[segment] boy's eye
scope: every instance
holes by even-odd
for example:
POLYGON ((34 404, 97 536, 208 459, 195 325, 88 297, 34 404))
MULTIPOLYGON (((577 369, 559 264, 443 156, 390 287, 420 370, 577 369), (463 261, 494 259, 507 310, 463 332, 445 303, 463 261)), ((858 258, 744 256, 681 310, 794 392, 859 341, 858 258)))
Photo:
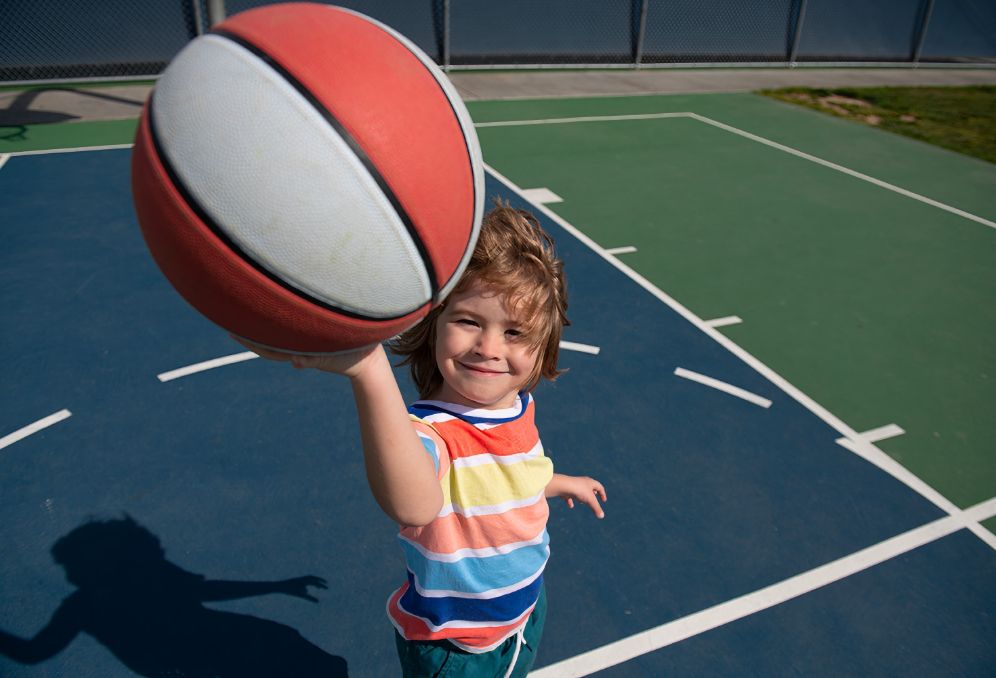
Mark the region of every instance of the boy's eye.
POLYGON ((511 337, 517 338, 523 335, 522 331, 517 329, 506 329, 506 334, 511 337))
POLYGON ((477 326, 476 321, 466 318, 456 319, 456 323, 471 326, 477 326))

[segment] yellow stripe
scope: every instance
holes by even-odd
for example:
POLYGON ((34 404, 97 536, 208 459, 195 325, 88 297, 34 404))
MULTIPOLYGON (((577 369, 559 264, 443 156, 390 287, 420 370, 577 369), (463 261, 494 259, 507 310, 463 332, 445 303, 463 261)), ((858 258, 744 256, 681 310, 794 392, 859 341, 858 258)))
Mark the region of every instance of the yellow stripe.
POLYGON ((481 506, 490 506, 510 501, 523 499, 534 496, 543 490, 552 478, 553 470, 552 461, 546 457, 539 457, 510 465, 490 464, 461 468, 449 468, 442 481, 444 499, 443 506, 453 503, 462 508, 481 506))

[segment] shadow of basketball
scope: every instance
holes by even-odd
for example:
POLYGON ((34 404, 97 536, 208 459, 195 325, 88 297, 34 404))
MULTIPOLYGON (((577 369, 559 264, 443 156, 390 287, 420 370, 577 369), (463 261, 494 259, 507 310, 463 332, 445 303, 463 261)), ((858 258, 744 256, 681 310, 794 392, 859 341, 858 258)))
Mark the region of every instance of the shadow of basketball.
POLYGON ((250 615, 212 610, 203 606, 204 602, 237 599, 277 592, 316 602, 308 587, 326 588, 324 580, 310 576, 275 582, 213 581, 186 571, 166 559, 158 538, 129 517, 121 519, 87 522, 59 539, 52 548, 53 557, 65 570, 68 581, 77 587, 57 608, 48 624, 31 639, 23 639, 0 630, 0 653, 22 663, 38 663, 57 655, 82 631, 94 637, 131 670, 142 676, 186 676, 259 677, 268 676, 329 677, 347 676, 347 663, 343 658, 326 653, 289 626, 250 615))

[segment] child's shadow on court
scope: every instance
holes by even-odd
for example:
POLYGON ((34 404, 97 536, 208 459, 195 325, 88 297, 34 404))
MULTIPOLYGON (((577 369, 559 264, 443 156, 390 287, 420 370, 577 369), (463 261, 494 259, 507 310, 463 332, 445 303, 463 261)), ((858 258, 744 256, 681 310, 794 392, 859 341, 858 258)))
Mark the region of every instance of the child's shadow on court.
POLYGON ((326 653, 289 626, 253 616, 204 608, 203 602, 236 599, 278 592, 316 602, 307 587, 325 588, 325 580, 309 576, 274 582, 212 581, 182 569, 167 560, 158 538, 129 517, 120 519, 88 522, 59 539, 51 549, 55 561, 64 567, 68 581, 78 589, 65 598, 48 623, 33 639, 22 639, 0 630, 0 653, 22 663, 39 663, 59 653, 81 632, 88 633, 110 650, 123 664, 142 676, 187 676, 192 677, 347 676, 347 664, 343 658, 326 653))

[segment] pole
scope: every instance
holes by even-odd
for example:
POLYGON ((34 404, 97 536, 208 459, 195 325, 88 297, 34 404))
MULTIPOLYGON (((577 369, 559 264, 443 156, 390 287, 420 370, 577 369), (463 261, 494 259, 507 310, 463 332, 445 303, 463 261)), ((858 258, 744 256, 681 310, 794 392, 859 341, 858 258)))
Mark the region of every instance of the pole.
POLYGON ((450 68, 450 0, 444 0, 443 5, 443 54, 442 56, 444 72, 449 72, 450 68))
POLYGON ((206 4, 207 6, 208 20, 209 26, 213 26, 225 19, 225 5, 224 0, 207 0, 206 4))
POLYGON ((635 53, 634 62, 637 69, 641 68, 646 28, 646 20, 649 0, 642 0, 635 53))
POLYGON ((793 36, 793 41, 789 57, 789 66, 792 67, 796 66, 796 61, 801 35, 803 29, 807 2, 807 0, 800 0, 800 5, 793 36))
POLYGON ((934 3, 934 0, 927 0, 925 10, 923 14, 923 18, 916 36, 916 40, 913 51, 912 60, 914 69, 918 66, 920 59, 934 3))
POLYGON ((203 19, 200 4, 200 0, 191 0, 193 16, 193 22, 195 27, 195 31, 198 36, 203 34, 203 19))

